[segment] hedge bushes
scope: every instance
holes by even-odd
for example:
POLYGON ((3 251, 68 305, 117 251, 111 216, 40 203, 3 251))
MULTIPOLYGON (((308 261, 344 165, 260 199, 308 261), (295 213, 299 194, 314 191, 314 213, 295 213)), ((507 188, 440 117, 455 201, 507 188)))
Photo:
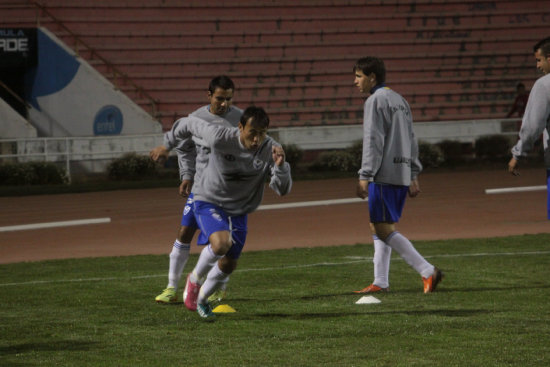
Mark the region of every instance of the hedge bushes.
MULTIPOLYGON (((480 137, 472 144, 448 140, 435 144, 424 142, 419 142, 419 156, 424 168, 434 168, 442 166, 453 166, 467 162, 505 162, 510 156, 510 151, 513 141, 510 137, 498 135, 480 137)), ((68 184, 68 178, 65 170, 50 162, 28 162, 26 163, 0 163, 0 185, 7 186, 44 185, 68 184)), ((108 166, 106 174, 110 180, 135 180, 167 177, 167 172, 162 171, 148 156, 129 153, 120 158, 113 160, 108 166)), ((358 172, 362 157, 362 141, 356 141, 351 147, 341 150, 326 151, 319 154, 315 161, 301 167, 314 171, 358 172)), ((303 150, 293 144, 283 145, 287 160, 294 170, 301 161, 304 154, 303 150)), ((174 177, 178 177, 176 166, 169 170, 175 172, 174 177)))
POLYGON ((0 185, 9 186, 40 185, 63 184, 68 183, 68 178, 65 170, 59 167, 55 164, 51 162, 26 162, 24 163, 4 163, 0 164, 0 185))
MULTIPOLYGON (((419 158, 424 168, 434 168, 442 166, 454 166, 473 162, 477 163, 506 161, 511 156, 510 151, 512 144, 510 137, 499 135, 479 137, 474 144, 461 142, 452 140, 446 140, 436 144, 424 142, 419 142, 419 158)), ((316 160, 309 168, 314 171, 345 171, 350 172, 357 171, 360 167, 362 156, 362 145, 361 141, 357 141, 350 148, 343 150, 326 151, 321 153, 316 160)))
POLYGON ((107 168, 108 178, 115 180, 137 180, 145 178, 152 178, 157 177, 158 173, 155 163, 147 156, 138 155, 135 153, 128 153, 121 157, 112 161, 107 168))

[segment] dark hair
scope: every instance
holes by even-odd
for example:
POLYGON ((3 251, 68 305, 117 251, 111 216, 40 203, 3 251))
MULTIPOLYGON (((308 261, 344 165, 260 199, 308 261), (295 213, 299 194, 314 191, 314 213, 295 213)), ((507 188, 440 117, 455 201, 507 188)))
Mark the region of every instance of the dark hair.
POLYGON ((374 57, 364 57, 366 58, 361 58, 355 63, 354 68, 354 72, 358 70, 362 71, 364 75, 368 75, 374 73, 376 77, 376 82, 379 84, 385 82, 386 71, 384 63, 381 59, 374 57))
POLYGON ((549 57, 550 55, 550 37, 547 37, 537 42, 533 48, 533 52, 536 53, 539 49, 541 50, 541 54, 545 57, 549 57))
POLYGON ((233 91, 235 89, 233 81, 228 77, 224 75, 220 75, 212 79, 209 85, 208 90, 213 95, 216 89, 216 88, 220 88, 226 90, 232 89, 233 91))
POLYGON ((268 127, 270 122, 267 114, 263 108, 254 106, 250 106, 245 109, 240 119, 240 123, 244 128, 251 117, 255 124, 261 127, 268 127))

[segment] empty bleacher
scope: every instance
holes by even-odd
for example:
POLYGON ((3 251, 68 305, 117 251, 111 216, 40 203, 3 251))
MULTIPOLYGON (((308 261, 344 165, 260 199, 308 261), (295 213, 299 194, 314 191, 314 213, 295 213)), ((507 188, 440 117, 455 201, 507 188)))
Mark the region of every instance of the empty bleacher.
POLYGON ((424 121, 503 118, 513 100, 517 82, 521 81, 529 88, 537 77, 531 45, 547 34, 550 12, 546 1, 524 0, 477 1, 401 0, 378 2, 363 0, 318 0, 302 1, 280 0, 230 0, 223 2, 208 0, 177 1, 173 0, 48 0, 23 2, 0 0, 1 11, 6 27, 41 26, 48 28, 157 119, 168 129, 176 118, 186 115, 206 102, 206 87, 214 75, 227 74, 236 82, 235 104, 242 107, 252 104, 265 106, 275 127, 361 123, 363 98, 353 85, 352 67, 357 58, 369 55, 379 56, 386 61, 388 85, 406 97, 411 105, 415 121, 424 121))

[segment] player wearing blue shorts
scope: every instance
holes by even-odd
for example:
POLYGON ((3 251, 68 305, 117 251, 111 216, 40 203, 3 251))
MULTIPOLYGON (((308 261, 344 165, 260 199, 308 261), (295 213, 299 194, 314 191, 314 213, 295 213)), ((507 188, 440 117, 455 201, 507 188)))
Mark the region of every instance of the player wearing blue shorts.
MULTIPOLYGON (((198 227, 193 212, 193 195, 192 190, 193 182, 199 180, 202 171, 208 162, 210 149, 202 140, 195 138, 192 148, 174 145, 169 139, 165 139, 164 144, 153 149, 150 154, 152 159, 156 161, 162 161, 167 159, 170 150, 174 149, 177 151, 181 182, 178 193, 183 197, 187 197, 187 201, 182 213, 181 224, 177 237, 172 247, 169 264, 168 285, 154 300, 158 303, 172 303, 178 301, 177 291, 183 270, 188 260, 191 242, 198 227), (187 157, 193 157, 192 161, 187 157)), ((221 75, 212 79, 209 85, 207 95, 210 104, 202 107, 191 113, 190 116, 195 116, 210 124, 232 127, 237 127, 242 114, 242 110, 232 105, 234 90, 234 83, 229 77, 221 75)), ((177 120, 171 129, 177 128, 178 122, 177 120)))
POLYGON ((355 293, 371 293, 389 290, 389 268, 392 249, 396 250, 403 259, 421 275, 425 293, 433 292, 443 276, 442 272, 424 259, 417 251, 409 240, 395 229, 395 225, 401 217, 407 194, 414 198, 420 191, 417 177, 422 168, 418 156, 418 147, 412 127, 412 113, 406 100, 397 93, 385 86, 385 67, 383 61, 374 57, 366 57, 358 60, 354 67, 355 83, 361 93, 370 94, 364 104, 363 139, 363 154, 357 189, 357 195, 361 198, 368 198, 368 203, 371 229, 374 234, 374 283, 355 293))
POLYGON ((531 90, 525 112, 523 116, 517 144, 512 149, 512 158, 508 164, 508 171, 517 177, 519 175, 517 168, 519 159, 527 154, 533 147, 536 140, 543 134, 544 157, 546 172, 547 194, 547 218, 550 219, 550 37, 538 42, 534 47, 535 57, 537 64, 537 68, 545 75, 536 80, 531 90))
POLYGON ((184 303, 188 309, 197 311, 201 317, 210 320, 215 318, 207 298, 225 284, 236 267, 246 239, 247 229, 247 215, 255 210, 261 204, 266 180, 270 176, 269 185, 278 195, 285 195, 290 192, 292 182, 289 165, 285 160, 285 153, 281 146, 268 135, 269 118, 262 108, 252 106, 246 109, 241 118, 238 128, 215 127, 195 117, 180 119, 177 128, 170 131, 169 136, 175 144, 189 145, 192 137, 203 139, 211 149, 208 164, 193 188, 194 194, 193 210, 200 231, 199 243, 210 243, 202 250, 196 266, 188 277, 184 294, 184 303))

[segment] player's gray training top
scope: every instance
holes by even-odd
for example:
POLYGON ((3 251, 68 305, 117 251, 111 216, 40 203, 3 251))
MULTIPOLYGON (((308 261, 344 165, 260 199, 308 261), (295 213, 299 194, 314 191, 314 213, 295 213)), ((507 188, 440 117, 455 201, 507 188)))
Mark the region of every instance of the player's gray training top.
MULTIPOLYGON (((193 137, 194 144, 186 144, 182 141, 176 146, 175 142, 169 140, 166 133, 164 136, 164 146, 169 150, 175 148, 178 155, 178 163, 181 180, 190 180, 199 181, 201 172, 208 163, 208 157, 210 150, 203 140, 197 137, 193 137)), ((237 127, 243 112, 241 109, 235 106, 231 106, 227 112, 222 116, 217 115, 210 112, 210 105, 206 105, 191 113, 190 116, 195 116, 211 124, 232 127, 237 127)), ((172 131, 178 124, 179 120, 177 120, 172 127, 172 131)))
POLYGON ((280 145, 268 135, 256 151, 247 150, 240 142, 240 133, 238 128, 231 128, 208 124, 204 121, 192 116, 180 119, 178 125, 168 133, 172 142, 188 141, 193 136, 201 138, 212 149, 207 164, 199 180, 195 182, 193 189, 195 200, 210 202, 221 207, 230 215, 241 215, 251 213, 260 205, 263 195, 266 178, 271 175, 270 186, 278 195, 284 195, 290 192, 292 182, 289 163, 285 162, 280 168, 274 163, 272 155, 272 145, 280 145))
POLYGON ((550 138, 549 134, 550 130, 550 74, 547 74, 536 81, 531 90, 526 108, 524 114, 517 144, 512 149, 512 154, 516 159, 527 154, 533 147, 535 142, 543 132, 544 156, 546 169, 550 169, 550 138))
POLYGON ((373 89, 364 104, 363 145, 362 165, 358 172, 360 179, 364 179, 378 183, 409 186, 412 179, 415 179, 423 168, 418 158, 418 146, 412 127, 412 114, 408 103, 401 95, 386 87, 379 85, 373 89))

